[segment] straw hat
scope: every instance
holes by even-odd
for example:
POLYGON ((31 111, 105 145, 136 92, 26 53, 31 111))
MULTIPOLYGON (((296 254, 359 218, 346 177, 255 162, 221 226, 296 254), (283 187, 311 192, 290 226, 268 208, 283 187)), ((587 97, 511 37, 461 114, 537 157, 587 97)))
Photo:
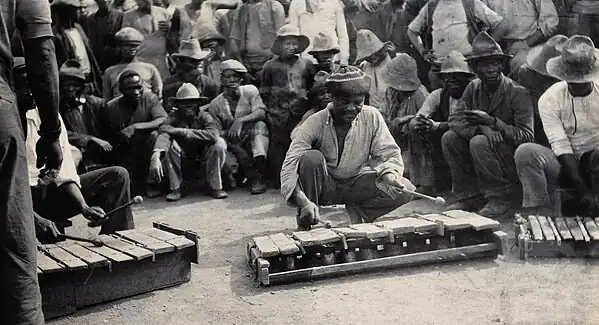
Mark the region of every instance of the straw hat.
POLYGON ((441 68, 439 72, 440 74, 461 73, 470 75, 474 76, 475 74, 471 71, 469 66, 464 56, 460 52, 454 50, 454 51, 450 52, 447 57, 443 60, 441 64, 441 68))
POLYGON ((52 0, 51 6, 57 6, 61 5, 65 6, 69 6, 77 8, 82 8, 84 7, 80 0, 55 0, 53 2, 52 0))
POLYGON ((498 43, 486 32, 483 31, 474 38, 472 42, 472 51, 466 55, 467 61, 472 61, 489 58, 501 58, 501 59, 514 57, 511 55, 505 54, 498 43))
POLYGON ((388 63, 385 70, 383 70, 381 77, 387 84, 390 87, 399 91, 415 91, 421 86, 421 82, 418 77, 418 73, 416 61, 412 57, 405 53, 400 53, 388 63))
POLYGON ((194 32, 194 35, 197 39, 200 44, 206 41, 217 40, 223 46, 226 42, 226 38, 218 32, 216 28, 212 24, 204 23, 197 27, 194 32))
POLYGON ((560 56, 549 59, 546 66, 548 73, 558 79, 572 83, 583 83, 592 82, 599 79, 599 66, 597 63, 598 52, 592 40, 586 36, 576 35, 569 38, 563 46, 560 56))
POLYGON ((532 69, 539 74, 547 76, 551 76, 547 71, 546 65, 548 60, 555 57, 560 56, 563 45, 567 42, 568 38, 563 35, 555 35, 544 43, 537 46, 531 49, 528 54, 526 58, 526 64, 532 69))
POLYGON ((342 66, 335 71, 326 79, 325 84, 330 93, 334 93, 357 94, 361 95, 369 93, 370 88, 370 78, 360 69, 354 66, 342 66))
POLYGON ((292 24, 286 24, 281 27, 277 32, 277 34, 273 42, 271 49, 272 53, 276 55, 280 55, 281 51, 281 46, 282 40, 286 37, 294 37, 298 39, 300 45, 297 50, 297 54, 304 52, 309 45, 310 41, 308 37, 304 35, 302 35, 298 27, 292 24))
POLYGON ((248 71, 246 67, 241 63, 237 60, 229 59, 229 60, 222 61, 220 65, 222 73, 223 72, 227 70, 232 70, 239 73, 247 73, 248 71))
POLYGON ((329 52, 335 54, 339 53, 340 51, 339 45, 335 43, 330 35, 320 32, 314 37, 311 51, 307 53, 311 55, 314 53, 319 52, 329 52))
POLYGON ((171 55, 174 58, 180 57, 189 58, 196 60, 202 60, 211 54, 210 50, 203 50, 200 45, 199 41, 196 39, 191 39, 189 40, 181 40, 179 50, 175 53, 171 55))
POLYGON ((360 29, 357 33, 356 43, 357 53, 355 61, 357 62, 361 61, 374 54, 378 52, 385 47, 385 43, 382 42, 372 31, 364 29, 360 29))
POLYGON ((200 97, 200 93, 196 87, 190 83, 185 83, 177 90, 176 97, 172 98, 173 103, 182 102, 192 102, 207 101, 207 97, 200 97))
POLYGON ((61 80, 68 79, 74 79, 82 82, 86 82, 87 80, 79 62, 74 59, 69 59, 63 63, 59 70, 59 77, 61 80))
POLYGON ((124 42, 143 43, 145 40, 145 36, 138 30, 132 27, 126 27, 121 29, 116 33, 115 34, 115 38, 118 42, 122 43, 124 42))

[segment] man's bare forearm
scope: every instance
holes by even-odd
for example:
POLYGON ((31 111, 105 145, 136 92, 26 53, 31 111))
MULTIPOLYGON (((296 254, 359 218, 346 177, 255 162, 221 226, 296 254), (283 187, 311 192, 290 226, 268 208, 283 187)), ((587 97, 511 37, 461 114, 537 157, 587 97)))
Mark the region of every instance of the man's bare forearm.
POLYGON ((300 207, 306 204, 309 200, 308 198, 302 190, 298 182, 296 186, 290 199, 290 203, 294 204, 296 207, 300 207))
POLYGON ((28 81, 31 91, 39 112, 42 123, 40 129, 40 134, 50 134, 60 129, 59 114, 59 85, 58 70, 55 52, 55 47, 51 37, 44 37, 23 41, 24 51, 28 81))

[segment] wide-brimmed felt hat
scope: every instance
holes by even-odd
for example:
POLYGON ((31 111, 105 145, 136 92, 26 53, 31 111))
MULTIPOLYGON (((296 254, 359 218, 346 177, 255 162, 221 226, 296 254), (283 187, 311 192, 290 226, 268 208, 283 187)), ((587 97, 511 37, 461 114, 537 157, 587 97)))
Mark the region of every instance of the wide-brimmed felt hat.
POLYGON ((85 74, 81 66, 80 62, 74 59, 69 59, 63 63, 59 70, 59 76, 60 80, 71 79, 77 80, 83 82, 87 81, 85 74))
POLYGON ((499 58, 502 59, 514 57, 512 55, 506 54, 503 51, 501 47, 488 33, 483 31, 476 36, 473 40, 471 45, 472 51, 465 55, 467 61, 475 61, 483 59, 499 58))
POLYGON ((415 91, 421 86, 421 82, 418 76, 417 62, 412 57, 405 53, 399 53, 386 65, 386 69, 382 71, 381 77, 389 87, 401 91, 415 91))
POLYGON ((299 47, 296 53, 298 54, 304 52, 309 45, 310 41, 308 37, 304 35, 302 35, 298 27, 292 24, 286 24, 281 27, 277 32, 276 36, 273 42, 271 49, 272 53, 276 55, 280 55, 281 49, 282 40, 287 37, 294 37, 298 39, 299 43, 299 47))
POLYGON ((526 64, 532 69, 539 74, 547 76, 551 76, 547 71, 546 65, 549 59, 560 56, 564 44, 568 41, 568 37, 561 35, 555 35, 544 43, 534 47, 529 52, 526 58, 526 64))
POLYGON ((200 92, 193 84, 189 83, 185 83, 177 90, 176 97, 172 97, 171 100, 173 103, 182 102, 206 102, 208 99, 205 97, 200 96, 200 92))
POLYGON ((171 55, 174 58, 189 58, 197 60, 202 60, 206 58, 211 53, 210 50, 206 50, 202 49, 198 40, 196 39, 191 39, 187 40, 181 40, 179 48, 177 52, 171 55))
POLYGON ((439 73, 442 74, 460 73, 474 76, 475 74, 471 71, 469 66, 463 54, 458 51, 453 50, 449 53, 447 57, 446 56, 442 62, 439 62, 441 66, 439 73))
POLYGON ((77 8, 81 8, 86 7, 78 0, 54 0, 51 2, 51 6, 69 6, 77 8))
POLYGON ((355 61, 356 63, 361 61, 378 52, 386 46, 372 31, 366 29, 362 29, 357 32, 356 44, 357 52, 355 61))
POLYGON ((340 53, 340 48, 338 44, 334 41, 331 35, 320 32, 314 37, 312 44, 312 49, 307 53, 311 55, 314 53, 319 52, 329 52, 335 54, 340 53))
POLYGON ((145 40, 145 36, 138 30, 132 27, 125 27, 116 32, 115 34, 115 38, 117 42, 124 43, 122 42, 143 43, 145 40))
POLYGON ((592 82, 599 79, 599 67, 597 60, 599 54, 599 50, 595 48, 593 41, 588 36, 576 35, 569 38, 563 46, 560 56, 548 60, 546 67, 549 74, 554 77, 561 80, 572 83, 583 83, 592 82))
POLYGON ((223 72, 227 70, 232 70, 239 73, 243 74, 248 72, 247 68, 240 62, 236 60, 230 59, 228 60, 222 61, 220 65, 221 71, 223 72))
POLYGON ((330 93, 341 93, 350 95, 354 94, 361 95, 367 94, 370 90, 371 84, 370 78, 360 69, 354 66, 349 66, 345 65, 340 67, 336 70, 326 79, 325 84, 330 93))
POLYGON ((212 24, 207 23, 203 23, 197 27, 194 31, 194 35, 200 44, 207 41, 213 40, 217 40, 221 45, 225 44, 227 39, 221 34, 217 30, 212 24))

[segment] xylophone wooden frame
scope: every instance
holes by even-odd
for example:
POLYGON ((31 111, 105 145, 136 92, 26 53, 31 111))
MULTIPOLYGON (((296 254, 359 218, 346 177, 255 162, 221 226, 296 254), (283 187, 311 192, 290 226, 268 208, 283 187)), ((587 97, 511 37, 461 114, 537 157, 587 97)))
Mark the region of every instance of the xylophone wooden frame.
MULTIPOLYGON (((137 249, 110 256, 99 254, 92 244, 65 242, 38 247, 38 278, 42 295, 43 310, 46 320, 52 319, 74 313, 79 309, 178 285, 189 282, 191 278, 191 263, 198 264, 198 236, 194 231, 176 229, 164 223, 154 222, 153 228, 178 236, 177 241, 165 240, 160 244, 154 246, 142 243, 143 240, 134 241, 130 233, 122 232, 109 236, 100 236, 106 239, 117 239, 129 244, 137 249), (86 258, 73 253, 82 249, 93 252, 86 258), (105 261, 93 260, 94 255, 105 257, 105 261), (47 263, 40 268, 40 258, 47 263), (169 243, 172 247, 165 249, 169 243)), ((107 247, 119 252, 108 244, 107 247)))
POLYGON ((525 222, 515 223, 515 236, 516 244, 519 248, 519 257, 523 260, 527 260, 532 257, 537 258, 558 258, 562 257, 575 258, 595 258, 599 257, 599 218, 563 217, 527 216, 525 222))
POLYGON ((507 234, 499 229, 499 222, 496 226, 478 230, 474 226, 448 230, 442 221, 436 220, 437 227, 427 232, 421 233, 401 233, 374 239, 347 240, 320 247, 303 247, 298 254, 285 256, 263 257, 253 242, 247 243, 246 252, 249 265, 254 273, 255 280, 258 286, 318 279, 356 273, 362 273, 380 270, 473 259, 492 258, 507 254, 507 234), (318 265, 290 270, 284 270, 283 265, 306 266, 314 262, 318 265), (348 252, 352 255, 352 249, 354 250, 352 258, 348 259, 348 252), (341 259, 341 263, 334 262, 341 259), (347 261, 352 259, 356 261, 347 261))

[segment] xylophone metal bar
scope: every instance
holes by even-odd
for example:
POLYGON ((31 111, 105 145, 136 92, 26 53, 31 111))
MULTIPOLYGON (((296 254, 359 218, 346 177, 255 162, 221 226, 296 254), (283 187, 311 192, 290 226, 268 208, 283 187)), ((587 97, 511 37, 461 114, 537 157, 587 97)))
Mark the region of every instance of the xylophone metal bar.
POLYGON ((520 248, 520 258, 526 261, 529 257, 548 258, 571 257, 599 257, 599 231, 596 222, 590 218, 568 217, 564 218, 560 217, 553 219, 549 217, 539 216, 527 216, 527 223, 520 225, 521 229, 517 235, 520 248))

